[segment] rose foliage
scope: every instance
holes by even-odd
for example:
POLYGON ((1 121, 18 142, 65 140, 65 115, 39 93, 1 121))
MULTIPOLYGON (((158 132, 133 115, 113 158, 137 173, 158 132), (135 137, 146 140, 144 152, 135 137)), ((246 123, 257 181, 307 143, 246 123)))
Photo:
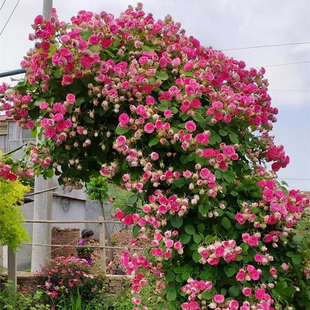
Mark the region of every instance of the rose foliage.
POLYGON ((31 128, 34 134, 45 139, 29 151, 28 168, 47 177, 57 175, 61 184, 77 186, 100 174, 111 182, 133 193, 128 199, 128 208, 116 211, 116 217, 127 225, 133 225, 135 234, 149 239, 152 246, 145 255, 124 254, 123 263, 134 276, 132 289, 134 309, 241 309, 309 309, 310 287, 303 271, 305 262, 302 250, 309 245, 304 237, 295 235, 293 228, 310 202, 299 190, 287 190, 276 181, 276 172, 290 162, 282 147, 274 144, 274 137, 269 134, 276 119, 277 109, 272 107, 264 69, 247 69, 245 63, 226 56, 220 51, 203 47, 197 39, 186 35, 179 22, 174 22, 169 15, 162 21, 157 21, 138 4, 136 9, 130 7, 117 18, 105 12, 97 14, 81 11, 67 24, 58 20, 56 10, 52 12, 50 21, 46 21, 40 16, 36 17, 33 25, 34 33, 29 36, 35 43, 20 65, 26 69, 26 79, 13 89, 3 85, 2 108, 23 128, 31 128), (143 298, 143 291, 147 285, 146 275, 152 273, 162 288, 160 294, 143 298))

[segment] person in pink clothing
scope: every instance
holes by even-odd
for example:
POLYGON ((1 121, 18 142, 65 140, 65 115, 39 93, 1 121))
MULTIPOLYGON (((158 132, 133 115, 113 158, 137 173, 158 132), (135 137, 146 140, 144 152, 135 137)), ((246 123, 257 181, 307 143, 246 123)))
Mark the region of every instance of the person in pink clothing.
MULTIPOLYGON (((90 243, 90 242, 93 238, 94 233, 92 230, 88 229, 83 229, 81 233, 81 235, 82 239, 76 244, 79 246, 84 246, 90 243)), ((78 250, 78 257, 85 259, 90 266, 92 264, 91 253, 88 248, 81 248, 81 250, 78 250)))

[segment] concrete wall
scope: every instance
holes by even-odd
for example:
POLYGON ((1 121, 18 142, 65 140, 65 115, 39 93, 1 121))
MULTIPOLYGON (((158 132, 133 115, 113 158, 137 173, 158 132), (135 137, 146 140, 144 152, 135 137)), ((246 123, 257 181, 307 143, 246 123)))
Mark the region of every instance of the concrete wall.
MULTIPOLYGON (((31 267, 31 256, 32 250, 31 245, 24 245, 18 250, 17 255, 17 270, 23 271, 22 270, 30 269, 31 267)), ((26 220, 27 219, 33 219, 33 213, 34 203, 32 202, 30 203, 24 204, 20 209, 26 220)), ((33 228, 33 224, 29 223, 25 223, 24 226, 28 232, 29 235, 32 236, 33 228)))

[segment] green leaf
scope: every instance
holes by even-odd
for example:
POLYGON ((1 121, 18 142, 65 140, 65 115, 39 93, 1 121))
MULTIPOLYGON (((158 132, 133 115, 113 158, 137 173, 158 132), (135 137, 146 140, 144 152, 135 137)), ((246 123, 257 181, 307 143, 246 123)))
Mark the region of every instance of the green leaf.
POLYGON ((208 214, 206 213, 210 210, 210 206, 209 204, 205 204, 203 205, 199 205, 198 210, 201 215, 203 215, 208 214))
POLYGON ((85 102, 85 98, 84 97, 81 97, 77 98, 74 104, 74 106, 78 107, 81 106, 82 103, 85 102))
POLYGON ((108 54, 111 58, 115 58, 115 55, 108 49, 104 49, 104 52, 108 54))
POLYGON ((52 178, 54 175, 54 170, 51 168, 44 171, 44 176, 48 178, 52 178))
POLYGON ((198 232, 203 232, 205 229, 205 225, 202 223, 200 223, 197 227, 198 232))
POLYGON ((183 245, 184 245, 189 243, 191 239, 191 235, 183 234, 180 236, 180 240, 183 245))
POLYGON ((239 195, 238 192, 235 191, 231 191, 230 193, 232 196, 237 197, 239 195))
POLYGON ((207 235, 205 238, 205 242, 208 244, 212 243, 214 239, 212 235, 207 235))
POLYGON ((178 215, 174 215, 171 219, 170 221, 172 226, 176 228, 180 228, 183 224, 183 218, 179 217, 178 215))
POLYGON ((175 278, 175 274, 172 270, 168 270, 166 274, 166 277, 165 277, 168 282, 173 282, 175 278))
POLYGON ((60 67, 57 67, 56 70, 53 71, 53 74, 56 79, 57 79, 61 78, 63 73, 62 72, 60 67))
POLYGON ((193 237, 194 242, 197 244, 199 244, 201 242, 202 238, 200 235, 196 234, 194 234, 193 237))
POLYGON ((87 123, 90 124, 94 124, 95 122, 95 120, 87 115, 84 114, 83 116, 83 120, 87 123))
POLYGON ((229 219, 226 217, 225 216, 222 220, 222 225, 227 229, 225 230, 229 230, 230 226, 231 228, 231 223, 229 219))
POLYGON ((301 264, 302 258, 300 255, 294 255, 292 258, 292 262, 296 265, 300 265, 301 264))
POLYGON ((293 237, 293 239, 294 243, 300 245, 302 242, 304 238, 303 236, 297 236, 297 235, 293 237))
POLYGON ((154 52, 156 50, 155 46, 151 46, 143 45, 142 44, 141 49, 145 51, 154 52))
POLYGON ((296 291, 295 287, 285 287, 287 288, 283 288, 280 292, 284 295, 286 296, 290 296, 294 295, 294 294, 296 291))
POLYGON ((240 293, 240 288, 236 286, 233 286, 229 288, 228 292, 231 297, 237 297, 240 293))
POLYGON ((227 134, 228 134, 226 130, 222 129, 220 129, 219 132, 220 135, 223 136, 227 136, 227 134))
POLYGON ((92 52, 96 53, 100 53, 99 52, 101 48, 101 46, 99 45, 91 45, 87 48, 92 52))
POLYGON ((157 137, 155 137, 149 141, 148 145, 151 147, 157 144, 159 144, 157 143, 161 140, 157 137))
POLYGON ((157 71, 155 75, 155 77, 161 80, 167 80, 169 77, 167 73, 163 71, 157 71))
POLYGON ((118 126, 115 131, 117 133, 115 134, 122 135, 128 132, 128 130, 129 132, 131 128, 129 127, 124 127, 118 126))
POLYGON ((221 179, 222 177, 222 172, 220 170, 216 170, 215 173, 215 175, 217 179, 221 179))
POLYGON ((195 263, 196 262, 197 263, 201 259, 201 255, 197 252, 199 251, 194 251, 192 255, 192 257, 195 263))
POLYGON ((224 171, 222 174, 225 180, 229 183, 235 182, 234 181, 236 178, 235 172, 233 171, 224 171))
POLYGON ((176 300, 177 296, 176 288, 174 287, 169 286, 167 289, 167 293, 166 295, 167 301, 172 301, 176 300))
POLYGON ((195 233, 195 229, 193 225, 189 225, 185 226, 185 232, 190 235, 193 235, 195 233))
POLYGON ((234 143, 239 143, 238 136, 238 135, 234 133, 230 133, 232 134, 229 134, 230 141, 234 143))
POLYGON ((80 31, 82 32, 80 33, 83 40, 88 41, 89 37, 92 35, 92 31, 88 30, 82 30, 84 31, 80 31))
POLYGON ((225 273, 227 277, 231 277, 238 271, 234 268, 226 268, 228 269, 224 268, 225 273))
POLYGON ((37 127, 33 127, 31 130, 31 136, 35 138, 37 135, 37 127))
POLYGON ((211 292, 205 291, 202 293, 202 299, 207 300, 211 300, 213 296, 211 292))
POLYGON ((138 195, 136 194, 133 195, 127 198, 127 204, 130 206, 134 205, 137 201, 138 199, 138 195))

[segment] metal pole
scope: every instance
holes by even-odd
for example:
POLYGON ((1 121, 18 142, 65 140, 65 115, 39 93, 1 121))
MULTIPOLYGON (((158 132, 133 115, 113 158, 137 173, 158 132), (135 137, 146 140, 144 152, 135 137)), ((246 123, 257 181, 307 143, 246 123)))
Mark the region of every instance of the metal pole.
MULTIPOLYGON (((34 212, 33 219, 43 220, 51 220, 52 212, 52 198, 51 194, 46 194, 39 197, 35 195, 34 204, 34 212)), ((43 265, 50 254, 50 248, 41 246, 40 247, 32 246, 31 271, 34 272, 40 270, 40 265, 43 265)), ((39 243, 44 244, 51 243, 51 225, 37 224, 33 224, 33 239, 34 243, 39 243)), ((35 192, 44 191, 54 186, 52 180, 43 180, 42 176, 40 176, 35 178, 35 192)), ((50 20, 51 11, 53 4, 53 0, 43 0, 43 16, 45 20, 50 20)), ((37 136, 36 143, 39 142, 38 138, 37 136)))
POLYGON ((0 78, 11 76, 25 73, 26 72, 25 69, 15 69, 17 70, 13 70, 0 73, 0 78))
POLYGON ((51 11, 53 6, 53 0, 43 0, 43 17, 45 20, 49 20, 50 18, 51 11))

